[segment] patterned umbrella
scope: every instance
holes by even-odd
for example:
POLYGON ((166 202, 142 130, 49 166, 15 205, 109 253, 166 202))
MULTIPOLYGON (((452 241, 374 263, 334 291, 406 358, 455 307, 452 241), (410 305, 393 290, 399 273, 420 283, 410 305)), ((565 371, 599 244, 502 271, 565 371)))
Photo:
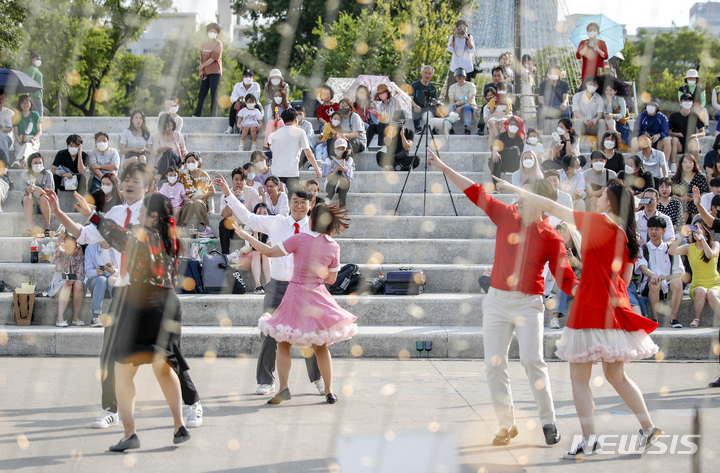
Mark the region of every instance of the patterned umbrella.
POLYGON ((577 48, 581 41, 588 39, 587 30, 588 23, 596 23, 599 27, 599 32, 598 39, 605 41, 607 48, 609 57, 613 57, 617 53, 624 49, 624 44, 623 26, 608 18, 604 15, 601 14, 584 17, 579 19, 570 37, 570 39, 577 48))
POLYGON ((343 96, 353 101, 355 98, 355 91, 359 86, 364 85, 370 92, 370 97, 373 98, 377 90, 377 86, 382 83, 386 84, 393 96, 399 101, 401 108, 405 113, 406 117, 412 117, 412 100, 410 96, 401 89, 398 85, 393 82, 386 76, 364 75, 359 75, 348 88, 344 91, 343 96))
POLYGON ((326 85, 332 89, 334 93, 332 100, 333 103, 337 103, 344 97, 344 93, 350 86, 355 80, 354 78, 345 78, 331 77, 326 81, 326 85))

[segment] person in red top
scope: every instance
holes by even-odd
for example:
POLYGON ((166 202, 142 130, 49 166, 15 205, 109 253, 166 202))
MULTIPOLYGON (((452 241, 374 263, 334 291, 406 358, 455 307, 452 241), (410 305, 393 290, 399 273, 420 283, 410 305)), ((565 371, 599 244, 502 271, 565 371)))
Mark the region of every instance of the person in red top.
MULTIPOLYGON (((510 382, 507 371, 508 351, 514 330, 518 340, 521 362, 524 367, 538 407, 546 443, 551 446, 561 440, 555 424, 555 415, 547 367, 543 357, 544 306, 543 301, 544 284, 543 269, 547 262, 560 287, 569 295, 573 295, 578 282, 566 256, 564 240, 543 216, 543 212, 522 197, 516 205, 508 205, 490 196, 483 187, 450 168, 428 149, 430 156, 428 163, 445 174, 474 203, 484 211, 497 227, 494 261, 490 287, 482 303, 484 352, 487 377, 492 400, 501 429, 493 441, 493 445, 507 445, 518 433, 514 415, 510 382)), ((527 180, 524 188, 556 198, 556 192, 546 180, 527 180)))
POLYGON ((569 362, 574 401, 582 429, 583 440, 563 457, 567 459, 578 459, 600 452, 600 445, 595 439, 593 395, 589 385, 593 364, 601 360, 605 377, 640 421, 640 449, 655 441, 663 432, 652 424, 641 390, 625 373, 623 363, 650 357, 658 352, 658 347, 648 335, 658 327, 657 323, 633 312, 628 297, 626 285, 632 274, 633 264, 639 253, 639 244, 635 228, 634 200, 631 188, 620 180, 612 180, 598 199, 598 214, 571 210, 548 199, 499 180, 498 188, 508 190, 533 203, 543 210, 577 227, 583 236, 581 249, 583 265, 578 291, 565 328, 557 344, 556 356, 569 362))
POLYGON ((331 117, 333 113, 338 111, 338 103, 333 103, 332 99, 334 95, 334 91, 328 85, 322 85, 318 90, 318 98, 321 102, 316 109, 316 116, 319 126, 319 133, 322 133, 325 124, 331 121, 331 117))
POLYGON ((581 83, 584 83, 586 77, 598 75, 597 68, 604 67, 604 63, 608 58, 608 53, 606 43, 602 40, 598 39, 599 27, 596 23, 589 23, 587 29, 589 39, 581 41, 579 45, 576 54, 576 59, 582 59, 582 70, 581 83))

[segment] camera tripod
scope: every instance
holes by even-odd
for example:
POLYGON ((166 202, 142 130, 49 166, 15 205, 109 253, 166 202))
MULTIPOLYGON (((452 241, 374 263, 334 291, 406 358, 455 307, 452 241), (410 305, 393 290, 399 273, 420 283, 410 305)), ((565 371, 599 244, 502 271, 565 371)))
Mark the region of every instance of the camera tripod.
MULTIPOLYGON (((426 212, 427 181, 428 161, 428 138, 431 137, 434 143, 435 136, 429 121, 429 107, 426 108, 425 115, 425 121, 416 146, 412 156, 417 156, 417 152, 424 139, 424 178, 423 201, 423 211, 422 216, 425 216, 426 212)), ((414 169, 411 163, 406 175, 406 177, 393 215, 398 215, 398 211, 410 174, 414 169)), ((458 213, 451 192, 447 176, 443 173, 444 178, 447 190, 455 215, 458 216, 458 213)), ((435 148, 435 153, 440 156, 439 150, 435 148)), ((428 102, 428 98, 426 95, 426 105, 428 102)))

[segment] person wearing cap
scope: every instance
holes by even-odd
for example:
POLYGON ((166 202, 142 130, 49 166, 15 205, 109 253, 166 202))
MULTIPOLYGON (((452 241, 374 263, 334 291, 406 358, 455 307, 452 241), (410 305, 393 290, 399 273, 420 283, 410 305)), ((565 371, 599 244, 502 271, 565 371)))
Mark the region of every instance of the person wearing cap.
POLYGON ((702 119, 706 124, 709 120, 709 114, 705 108, 706 104, 706 98, 704 88, 699 83, 699 75, 697 69, 689 69, 684 79, 685 83, 678 90, 678 99, 681 100, 683 94, 690 94, 693 99, 693 109, 702 119))
MULTIPOLYGON (((639 141, 639 136, 645 132, 649 135, 651 147, 663 153, 663 157, 669 156, 671 151, 671 140, 668 135, 669 131, 669 124, 667 116, 660 111, 660 102, 658 98, 653 96, 650 101, 646 105, 646 110, 640 113, 635 122, 634 138, 631 141, 631 150, 636 154, 641 147, 639 141)), ((652 173, 656 178, 663 177, 652 173)))
POLYGON ((378 134, 378 145, 382 146, 381 144, 385 137, 385 129, 394 117, 396 110, 401 110, 401 105, 389 89, 386 83, 380 83, 377 87, 373 100, 373 104, 378 116, 378 123, 369 127, 367 135, 367 143, 370 143, 374 135, 378 134))
POLYGON ((475 84, 467 81, 467 72, 462 68, 458 68, 455 72, 455 77, 456 83, 452 84, 449 89, 448 94, 451 112, 457 109, 461 109, 464 121, 464 135, 470 135, 471 131, 470 127, 473 116, 477 111, 477 106, 475 98, 477 89, 475 84))
POLYGON ((216 38, 220 32, 220 26, 216 23, 209 23, 206 28, 208 39, 201 47, 200 65, 196 68, 199 74, 201 81, 197 106, 192 116, 197 117, 201 117, 205 100, 209 90, 211 95, 211 118, 216 115, 218 103, 218 89, 222 73, 222 61, 223 43, 216 38))
POLYGON ((334 141, 334 153, 326 159, 321 176, 325 178, 325 187, 328 201, 330 201, 337 192, 340 207, 346 208, 346 199, 351 183, 354 179, 354 164, 352 156, 348 151, 348 141, 343 138, 339 138, 334 141))
POLYGON ((580 42, 576 54, 576 59, 582 59, 582 69, 581 82, 585 83, 586 78, 598 74, 598 68, 604 67, 604 63, 609 57, 606 45, 604 41, 598 38, 599 32, 599 26, 595 23, 588 23, 586 30, 589 38, 580 42))
MULTIPOLYGON (((268 81, 264 88, 265 105, 266 109, 273 106, 274 102, 275 92, 279 90, 284 90, 286 97, 289 97, 290 93, 289 86, 284 80, 281 71, 278 69, 272 69, 268 76, 268 81)), ((265 117, 269 119, 273 117, 265 117)))
POLYGON ((237 114, 242 107, 244 107, 244 98, 249 94, 251 94, 259 101, 261 94, 260 84, 254 80, 254 72, 249 68, 244 70, 243 74, 242 81, 235 84, 232 92, 230 98, 233 105, 230 109, 229 114, 229 125, 225 133, 226 134, 232 133, 236 123, 237 118, 237 114))
POLYGON ((693 109, 693 96, 688 93, 684 93, 680 98, 680 110, 671 114, 669 118, 669 135, 671 139, 671 153, 669 157, 669 162, 674 163, 677 155, 685 153, 687 149, 690 153, 699 155, 700 147, 699 138, 705 136, 705 124, 701 118, 693 109))
POLYGON ((461 19, 456 22, 453 33, 448 40, 447 50, 451 53, 452 57, 447 78, 447 87, 449 88, 455 81, 455 72, 458 68, 462 68, 466 71, 471 71, 472 75, 471 80, 474 76, 474 66, 473 61, 475 54, 475 44, 473 36, 468 33, 468 25, 466 21, 461 19))
POLYGON ((573 128, 581 135, 592 134, 596 135, 599 144, 601 138, 607 130, 607 126, 604 118, 605 106, 604 100, 598 92, 598 82, 596 76, 589 76, 584 79, 583 89, 574 95, 572 109, 574 117, 573 120, 573 128))
POLYGON ((602 151, 594 150, 590 156, 591 168, 583 172, 586 185, 586 211, 591 212, 597 212, 597 202, 610 181, 616 178, 617 174, 613 171, 605 168, 607 161, 607 156, 602 151))

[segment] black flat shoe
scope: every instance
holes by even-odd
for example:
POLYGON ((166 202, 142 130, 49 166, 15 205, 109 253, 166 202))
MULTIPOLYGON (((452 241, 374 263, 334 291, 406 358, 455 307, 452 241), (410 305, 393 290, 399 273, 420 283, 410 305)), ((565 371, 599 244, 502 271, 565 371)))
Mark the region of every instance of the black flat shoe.
POLYGON ((501 446, 509 444, 510 440, 518 435, 518 431, 516 426, 513 426, 509 431, 506 429, 501 429, 495 437, 492 444, 497 446, 501 446))
POLYGON ((333 404, 337 402, 338 401, 338 397, 334 394, 332 393, 330 393, 326 395, 326 402, 329 404, 333 404))
POLYGON ((122 440, 117 444, 109 447, 109 450, 115 452, 123 452, 129 449, 135 449, 140 448, 140 444, 139 439, 135 433, 125 440, 122 440))
POLYGON ((185 426, 181 426, 175 434, 174 433, 173 439, 173 443, 175 444, 179 444, 188 441, 191 437, 190 433, 185 426))
POLYGON ((717 378, 717 379, 713 381, 708 384, 708 387, 713 387, 717 388, 720 387, 720 377, 717 378))
POLYGON ((558 432, 555 424, 549 424, 543 426, 543 430, 545 439, 547 445, 552 445, 556 444, 561 440, 561 436, 558 432))
POLYGON ((291 395, 288 387, 282 391, 278 393, 266 403, 269 404, 278 405, 282 402, 291 399, 291 395))

